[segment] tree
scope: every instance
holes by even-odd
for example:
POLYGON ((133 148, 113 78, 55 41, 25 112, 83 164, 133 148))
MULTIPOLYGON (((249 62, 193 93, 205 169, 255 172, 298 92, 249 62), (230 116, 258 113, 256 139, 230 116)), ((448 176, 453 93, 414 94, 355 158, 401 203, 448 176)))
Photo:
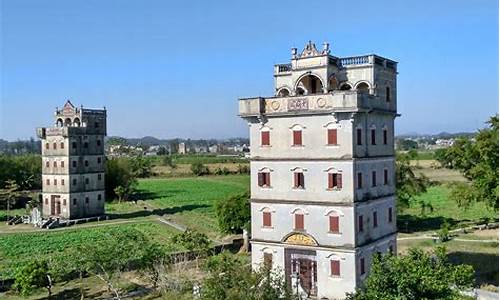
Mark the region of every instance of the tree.
POLYGON ((10 219, 10 208, 15 205, 16 201, 21 195, 18 184, 13 180, 8 180, 7 179, 5 188, 0 190, 0 202, 7 210, 7 221, 11 220, 10 219))
POLYGON ((131 159, 130 165, 135 176, 141 178, 146 178, 151 176, 152 172, 152 161, 149 159, 141 155, 140 155, 131 159))
POLYGON ((404 139, 402 140, 398 140, 397 143, 397 148, 398 150, 407 151, 413 149, 417 149, 418 147, 418 143, 415 141, 408 139, 404 139))
POLYGON ((437 247, 432 254, 422 251, 424 250, 414 248, 409 250, 408 254, 403 256, 379 255, 374 256, 370 272, 362 287, 357 289, 355 293, 348 295, 347 300, 369 300, 378 299, 382 300, 403 299, 461 299, 460 291, 466 290, 472 287, 474 282, 474 271, 472 267, 467 265, 452 265, 448 261, 444 247, 437 247))
POLYGON ((34 260, 28 262, 24 265, 18 268, 15 275, 15 280, 14 287, 22 296, 26 296, 30 294, 33 290, 35 288, 45 287, 48 291, 49 297, 50 299, 51 295, 52 281, 49 272, 48 264, 44 261, 34 260))
POLYGON ((75 248, 74 258, 75 268, 81 276, 86 273, 95 276, 104 282, 107 286, 109 291, 115 293, 115 298, 120 299, 120 292, 114 281, 115 275, 120 271, 127 270, 132 263, 144 261, 145 251, 150 243, 146 236, 138 231, 121 231, 117 232, 109 233, 107 237, 103 239, 96 240, 81 247, 75 248))
POLYGON ((210 300, 237 300, 241 299, 252 300, 270 300, 281 299, 286 300, 297 299, 287 286, 280 272, 275 273, 266 268, 262 268, 255 272, 252 271, 251 267, 246 261, 244 256, 235 255, 225 252, 224 253, 208 258, 205 267, 207 274, 202 283, 201 294, 201 299, 210 300))
POLYGON ((177 166, 174 160, 171 155, 165 155, 162 160, 162 162, 164 166, 168 166, 172 168, 173 169, 175 169, 177 166))
POLYGON ((416 196, 426 191, 429 184, 429 180, 425 176, 421 174, 419 176, 415 175, 410 164, 410 156, 407 154, 401 153, 397 155, 396 166, 396 192, 399 203, 402 207, 408 207, 411 199, 416 196))
POLYGON ((250 207, 249 196, 248 192, 243 194, 237 195, 230 198, 226 199, 219 200, 216 204, 215 210, 218 223, 220 230, 224 233, 240 233, 244 229, 248 229, 251 217, 250 212, 250 207))
POLYGON ((463 138, 459 139, 450 147, 436 153, 436 157, 441 164, 445 167, 460 170, 469 181, 469 185, 459 184, 455 185, 451 196, 460 205, 465 207, 474 202, 479 201, 483 201, 496 210, 498 210, 499 200, 499 170, 498 166, 499 160, 499 120, 498 115, 494 115, 487 123, 488 127, 479 131, 473 140, 463 138))
MULTIPOLYGON (((137 185, 137 180, 135 174, 131 170, 130 160, 125 158, 115 158, 107 160, 106 165, 106 186, 107 200, 113 200, 117 195, 115 189, 122 186, 123 192, 133 193, 133 188, 137 185)), ((126 194, 122 194, 123 197, 126 194)))

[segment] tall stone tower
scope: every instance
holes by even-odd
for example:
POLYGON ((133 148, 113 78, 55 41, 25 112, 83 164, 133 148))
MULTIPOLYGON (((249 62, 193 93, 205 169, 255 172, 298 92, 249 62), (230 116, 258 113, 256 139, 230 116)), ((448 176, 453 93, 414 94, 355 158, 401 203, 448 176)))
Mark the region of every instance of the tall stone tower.
POLYGON ((396 251, 394 120, 397 115, 396 97, 397 62, 375 55, 367 55, 341 58, 330 54, 329 44, 325 43, 321 51, 310 41, 300 54, 296 48, 292 49, 291 64, 277 64, 274 69, 275 95, 270 97, 246 98, 239 100, 239 115, 247 121, 250 129, 251 162, 252 263, 255 269, 263 263, 284 271, 286 280, 296 292, 321 298, 340 299, 360 285, 367 276, 373 255, 396 251))
POLYGON ((105 199, 105 171, 104 138, 106 134, 106 110, 75 108, 71 102, 67 101, 62 110, 56 109, 55 116, 55 126, 46 128, 38 128, 37 132, 42 144, 42 186, 43 216, 67 219, 75 219, 103 215, 105 199))

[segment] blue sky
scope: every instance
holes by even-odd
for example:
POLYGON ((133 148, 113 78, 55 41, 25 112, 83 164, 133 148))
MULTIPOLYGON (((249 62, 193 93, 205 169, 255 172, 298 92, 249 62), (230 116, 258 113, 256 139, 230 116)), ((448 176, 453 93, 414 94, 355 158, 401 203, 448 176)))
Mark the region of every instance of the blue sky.
POLYGON ((248 135, 246 123, 237 117, 237 97, 273 95, 273 64, 289 62, 291 47, 302 48, 308 40, 314 40, 318 46, 325 41, 330 41, 333 55, 346 56, 374 53, 399 61, 398 94, 398 109, 402 115, 396 122, 397 133, 419 132, 424 133, 471 131, 483 126, 484 121, 498 110, 498 3, 492 0, 403 1, 182 1, 72 0, 1 0, 1 67, 0 138, 12 140, 34 136, 34 127, 51 125, 54 108, 63 105, 66 99, 88 107, 108 107, 108 134, 135 137, 150 135, 158 137, 222 138, 248 135))

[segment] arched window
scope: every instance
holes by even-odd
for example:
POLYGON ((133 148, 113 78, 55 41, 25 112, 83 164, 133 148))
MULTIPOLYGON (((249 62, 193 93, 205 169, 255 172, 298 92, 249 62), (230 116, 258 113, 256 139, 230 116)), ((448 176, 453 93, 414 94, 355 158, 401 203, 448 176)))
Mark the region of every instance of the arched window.
POLYGON ((299 231, 304 230, 304 212, 300 209, 296 209, 293 211, 294 219, 294 229, 299 231))
POLYGON ((307 75, 301 78, 300 78, 296 85, 296 94, 300 94, 299 93, 298 89, 301 88, 303 89, 305 93, 303 94, 315 94, 322 93, 323 91, 323 85, 321 81, 317 76, 313 75, 307 75))
POLYGON ((339 88, 341 90, 351 90, 352 88, 350 84, 346 83, 342 83, 339 88))
POLYGON ((79 118, 75 118, 73 122, 73 125, 76 127, 80 127, 81 123, 80 125, 80 119, 79 118))
POLYGON ((286 88, 282 88, 277 92, 277 96, 282 97, 286 97, 290 95, 290 91, 286 88))
POLYGON ((369 86, 366 82, 362 82, 360 83, 356 86, 356 90, 361 92, 364 93, 368 93, 369 91, 369 86))
POLYGON ((70 118, 66 118, 64 122, 64 126, 71 126, 71 119, 70 118))
POLYGON ((63 120, 60 118, 58 118, 56 124, 57 127, 63 127, 63 120))
POLYGON ((297 87, 296 91, 296 95, 305 95, 306 93, 305 89, 301 87, 297 87))

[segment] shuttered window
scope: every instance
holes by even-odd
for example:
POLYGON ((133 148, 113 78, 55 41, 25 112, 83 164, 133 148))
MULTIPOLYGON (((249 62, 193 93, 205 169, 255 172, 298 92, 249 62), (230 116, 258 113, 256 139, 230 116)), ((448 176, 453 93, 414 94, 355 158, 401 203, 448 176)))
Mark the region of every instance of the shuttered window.
POLYGON ((266 227, 270 227, 272 226, 271 217, 271 212, 263 212, 263 226, 266 227))
POLYGON ((268 172, 259 172, 258 175, 258 185, 261 187, 269 187, 271 186, 270 181, 270 173, 268 172))
POLYGON ((304 215, 300 213, 296 213, 295 216, 295 229, 298 230, 303 230, 304 228, 304 215))
POLYGON ((359 127, 356 131, 356 137, 357 145, 362 145, 362 129, 360 128, 359 127))
POLYGON ((364 275, 365 273, 365 258, 363 257, 361 258, 360 259, 360 275, 364 275))
POLYGON ((261 134, 261 145, 264 146, 269 146, 270 144, 270 132, 268 131, 262 131, 261 134))
POLYGON ((339 233, 339 216, 330 216, 329 219, 329 231, 332 233, 339 233))
POLYGON ((301 188, 301 189, 305 188, 304 175, 302 172, 295 172, 294 175, 294 188, 301 188))
POLYGON ((49 166, 49 161, 46 161, 46 164, 45 164, 48 169, 49 166))
POLYGON ((341 189, 342 187, 342 174, 340 173, 329 173, 328 176, 328 189, 332 189, 334 188, 341 189))
POLYGON ((293 145, 296 146, 301 146, 302 144, 302 131, 300 130, 294 130, 293 133, 293 145))
POLYGON ((331 276, 340 276, 340 261, 338 260, 331 260, 331 276))
POLYGON ((360 172, 358 172, 357 175, 357 188, 360 189, 363 187, 362 177, 362 173, 360 172))
POLYGON ((64 168, 65 164, 64 165, 64 161, 61 161, 60 166, 61 164, 61 168, 64 168))
POLYGON ((363 232, 363 215, 359 215, 358 218, 358 230, 359 232, 363 232))
POLYGON ((60 144, 60 148, 63 149, 64 149, 64 144, 62 141, 60 144))
POLYGON ((337 129, 328 129, 327 132, 327 141, 328 145, 337 145, 337 129))

